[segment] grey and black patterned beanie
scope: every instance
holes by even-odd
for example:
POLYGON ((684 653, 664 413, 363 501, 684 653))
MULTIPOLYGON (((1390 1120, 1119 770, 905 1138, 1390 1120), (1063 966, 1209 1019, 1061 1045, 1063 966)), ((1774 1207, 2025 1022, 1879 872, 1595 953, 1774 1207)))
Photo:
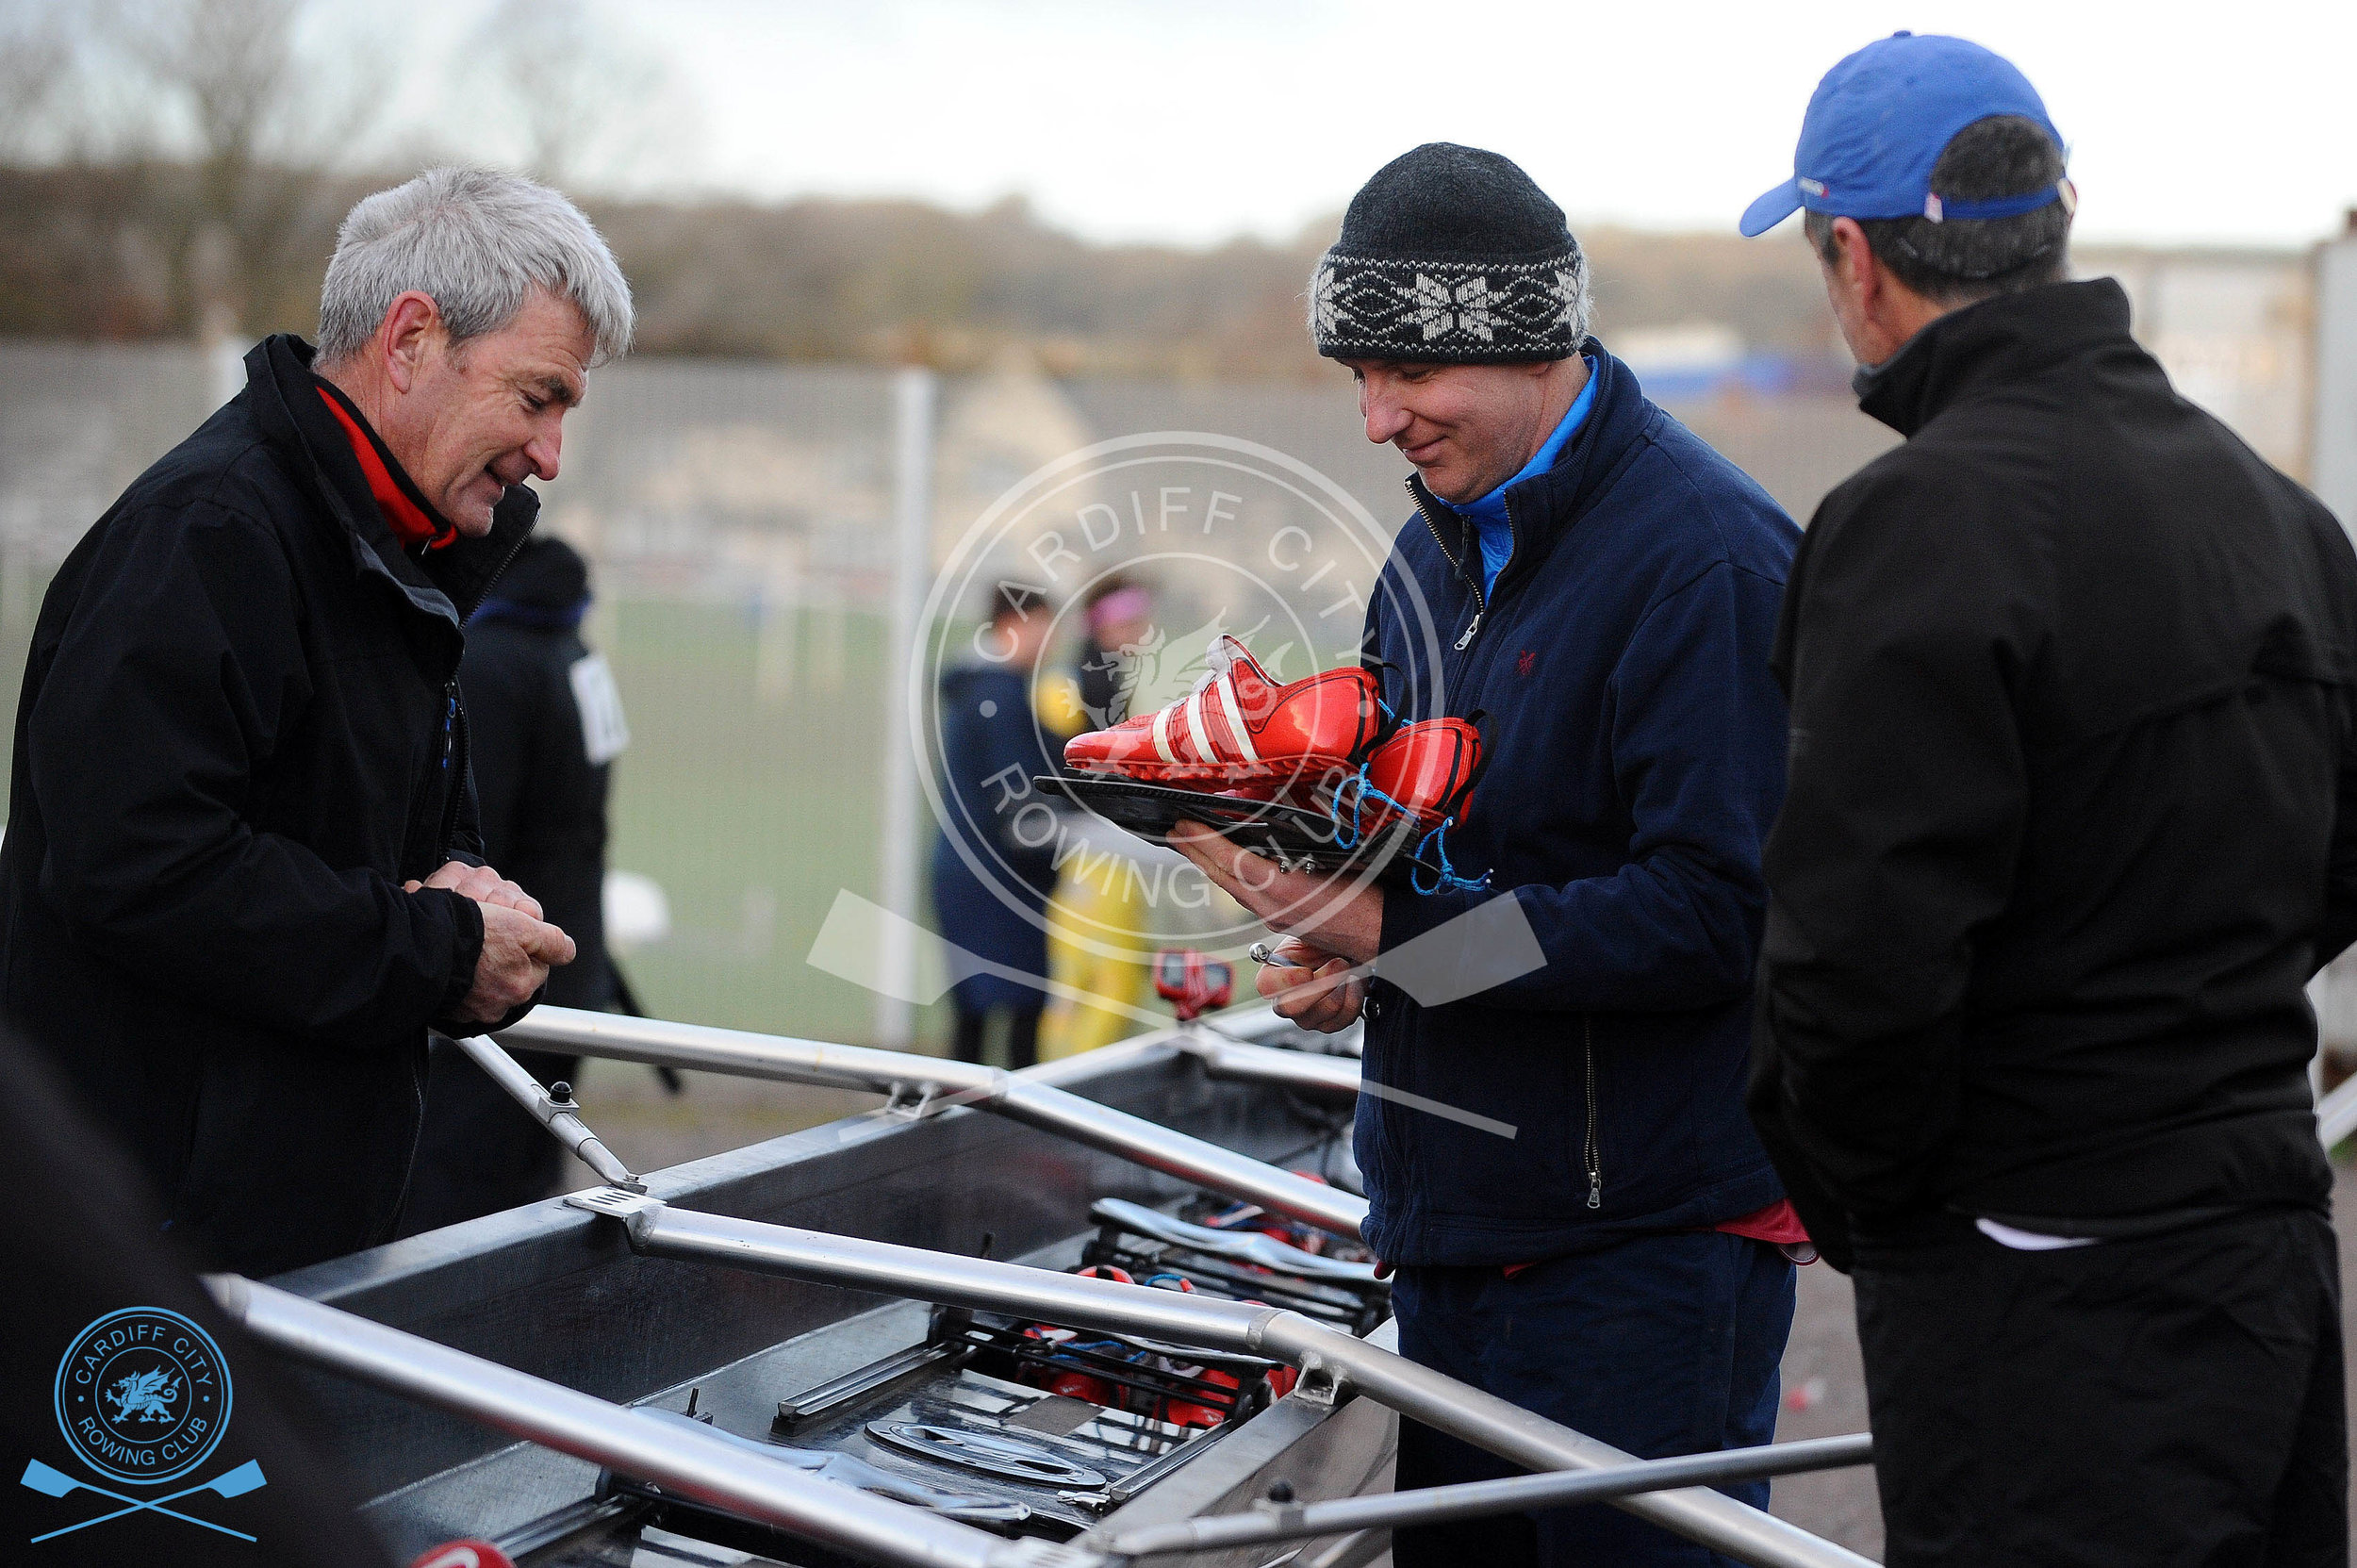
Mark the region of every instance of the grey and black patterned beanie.
POLYGON ((1560 210, 1514 162, 1492 152, 1436 141, 1418 147, 1380 169, 1352 199, 1338 241, 1318 262, 1311 284, 1310 323, 1318 353, 1326 357, 1452 363, 1521 362, 1564 358, 1577 353, 1589 331, 1586 260, 1560 210))

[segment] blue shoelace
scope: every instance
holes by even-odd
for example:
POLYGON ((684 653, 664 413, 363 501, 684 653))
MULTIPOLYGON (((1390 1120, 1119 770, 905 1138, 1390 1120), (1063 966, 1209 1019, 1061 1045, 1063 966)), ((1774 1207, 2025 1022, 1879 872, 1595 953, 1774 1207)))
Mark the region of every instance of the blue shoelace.
POLYGON ((1485 869, 1476 879, 1468 879, 1456 873, 1446 851, 1444 834, 1457 819, 1452 815, 1430 832, 1418 843, 1410 871, 1410 885, 1415 892, 1427 896, 1442 890, 1472 892, 1487 889, 1493 871, 1485 869), (1426 867, 1423 864, 1428 847, 1440 865, 1430 886, 1424 885, 1422 880, 1426 867))
MULTIPOLYGON (((1358 847, 1363 833, 1362 808, 1370 798, 1410 820, 1415 814, 1395 799, 1372 785, 1367 764, 1361 764, 1353 779, 1347 779, 1329 796, 1328 814, 1337 847, 1346 851, 1358 847), (1341 806, 1346 790, 1350 799, 1349 825, 1345 830, 1341 806)), ((1410 889, 1426 897, 1442 890, 1478 891, 1487 888, 1493 872, 1487 870, 1472 880, 1457 873, 1447 854, 1444 834, 1457 819, 1452 815, 1424 835, 1413 852, 1412 860, 1424 863, 1428 850, 1438 860, 1438 870, 1429 870, 1430 885, 1425 884, 1428 867, 1421 863, 1410 866, 1410 889)))

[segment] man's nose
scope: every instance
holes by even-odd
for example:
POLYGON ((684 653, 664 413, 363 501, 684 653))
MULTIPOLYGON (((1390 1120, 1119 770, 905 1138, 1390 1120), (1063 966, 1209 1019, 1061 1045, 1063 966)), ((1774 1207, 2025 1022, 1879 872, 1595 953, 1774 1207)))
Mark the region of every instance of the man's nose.
POLYGON ((558 475, 561 454, 561 424, 552 423, 536 432, 522 449, 533 476, 544 482, 552 480, 558 475))
POLYGON ((1389 444, 1404 432, 1411 421, 1411 415, 1371 381, 1362 386, 1360 397, 1366 437, 1372 443, 1389 444))

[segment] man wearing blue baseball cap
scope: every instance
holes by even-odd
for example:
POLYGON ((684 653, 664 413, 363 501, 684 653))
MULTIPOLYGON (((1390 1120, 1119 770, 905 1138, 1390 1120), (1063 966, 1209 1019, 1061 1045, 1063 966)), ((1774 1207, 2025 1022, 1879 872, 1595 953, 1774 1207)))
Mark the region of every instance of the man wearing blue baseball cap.
POLYGON ((2357 555, 2328 511, 2185 400, 2130 336, 2128 300, 2114 280, 2064 281, 2072 203, 2062 141, 2033 88, 2008 62, 1963 40, 1897 35, 1841 60, 1810 99, 1792 173, 1743 216, 1752 235, 1802 209, 1868 412, 1907 438, 1826 497, 1805 536, 1784 596, 1773 664, 1791 703, 1788 795, 1772 835, 1751 1111, 1823 1255, 1854 1275, 1891 1565, 2346 1564, 2347 1446, 2330 1172, 2316 1140, 2305 1067, 2316 1042, 2301 985, 2357 932, 2357 555))

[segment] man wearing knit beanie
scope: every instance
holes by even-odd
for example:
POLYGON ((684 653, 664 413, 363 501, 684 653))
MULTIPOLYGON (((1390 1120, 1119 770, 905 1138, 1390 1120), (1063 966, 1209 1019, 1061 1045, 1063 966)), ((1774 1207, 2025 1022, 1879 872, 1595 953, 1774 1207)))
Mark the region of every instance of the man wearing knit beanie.
MULTIPOLYGON (((1301 988, 1280 1010, 1324 1031, 1365 1017, 1365 1077, 1398 1093, 1360 1097, 1357 1147, 1372 1206, 1365 1234, 1394 1275, 1403 1352, 1640 1457, 1770 1442, 1803 1234, 1742 1109, 1753 969, 1764 910, 1760 848, 1782 796, 1786 712, 1767 665, 1779 594, 1799 535, 1770 496, 1644 397, 1632 372, 1590 334, 1587 263, 1560 211, 1513 162, 1488 151, 1432 143, 1391 162, 1359 192, 1310 285, 1317 350, 1354 372, 1369 438, 1401 450, 1416 511, 1398 535, 1365 628, 1388 701, 1401 719, 1480 716, 1488 767, 1445 849, 1459 876, 1426 895, 1402 887, 1319 893, 1310 872, 1281 871, 1211 835, 1173 835, 1208 873, 1289 936, 1261 989, 1301 988), (1545 963, 1465 1000, 1426 1007, 1391 981, 1343 974, 1507 898, 1517 901, 1545 963), (1419 1099, 1475 1113, 1461 1121, 1416 1111, 1419 1099)), ((1594 1508, 1398 1532, 1398 1563, 1716 1564, 1730 1560, 1629 1513, 1594 1508)), ((1414 1423, 1403 1423, 1397 1485, 1406 1488, 1499 1475, 1501 1462, 1414 1423)), ((1766 1482, 1729 1490, 1762 1508, 1766 1482)))

